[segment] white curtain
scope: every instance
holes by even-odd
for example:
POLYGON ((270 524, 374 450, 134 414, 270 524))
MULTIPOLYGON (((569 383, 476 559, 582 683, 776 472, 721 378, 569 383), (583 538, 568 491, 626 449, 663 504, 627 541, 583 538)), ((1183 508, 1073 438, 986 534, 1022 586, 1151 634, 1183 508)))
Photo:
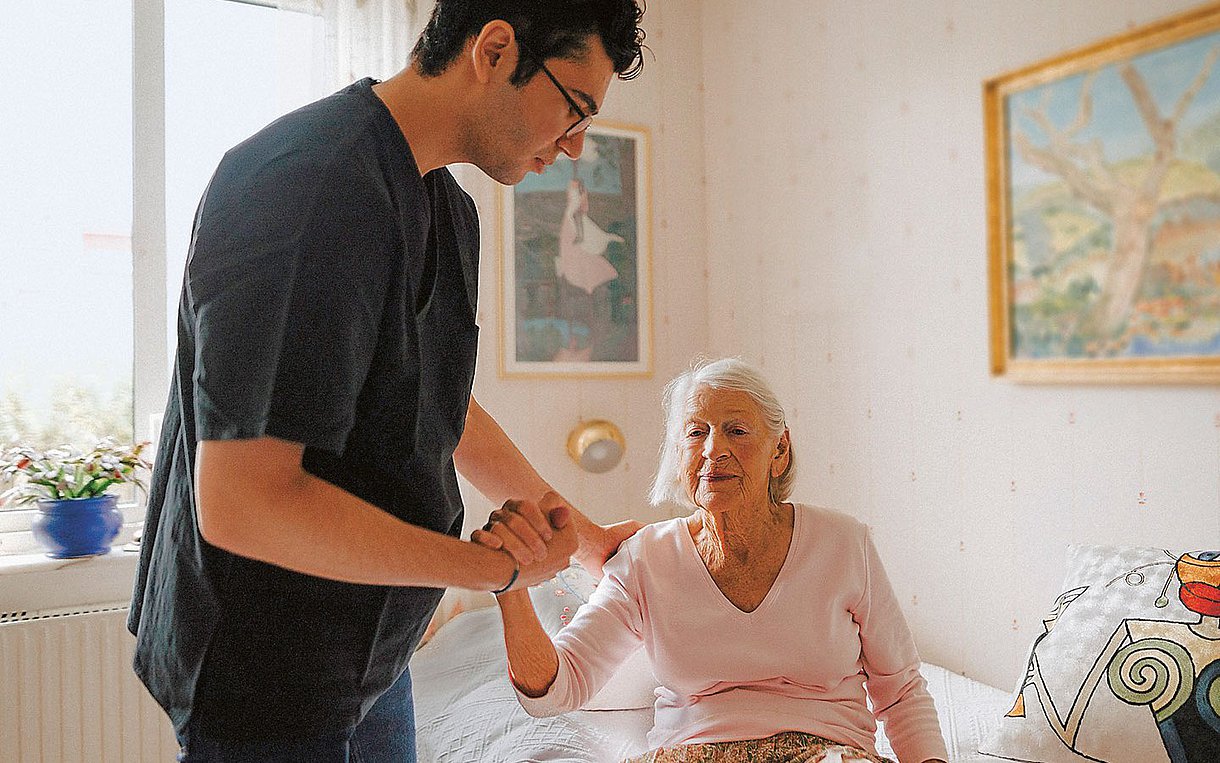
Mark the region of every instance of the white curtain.
POLYGON ((328 91, 336 90, 366 76, 382 79, 388 78, 406 66, 412 47, 431 13, 434 0, 276 0, 276 5, 283 10, 312 13, 322 17, 325 29, 324 62, 328 91))

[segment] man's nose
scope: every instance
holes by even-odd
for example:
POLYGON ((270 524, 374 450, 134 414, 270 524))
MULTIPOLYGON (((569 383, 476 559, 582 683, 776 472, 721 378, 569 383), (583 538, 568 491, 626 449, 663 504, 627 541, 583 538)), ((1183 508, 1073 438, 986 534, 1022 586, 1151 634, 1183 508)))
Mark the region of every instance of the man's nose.
POLYGON ((572 160, 578 159, 582 155, 585 136, 587 131, 583 131, 571 136, 564 136, 559 139, 558 144, 562 152, 572 160))

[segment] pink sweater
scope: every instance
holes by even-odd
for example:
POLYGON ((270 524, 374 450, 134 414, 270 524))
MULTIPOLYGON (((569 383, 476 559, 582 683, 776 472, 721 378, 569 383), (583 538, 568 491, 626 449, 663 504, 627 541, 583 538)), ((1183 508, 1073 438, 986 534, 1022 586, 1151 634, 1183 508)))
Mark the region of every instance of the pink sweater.
POLYGON ((555 638, 560 672, 546 695, 533 699, 517 693, 524 708, 534 716, 555 715, 579 708, 609 680, 617 666, 643 643, 659 682, 653 728, 648 737, 650 747, 762 738, 784 731, 802 731, 874 752, 876 721, 866 702, 866 691, 901 762, 947 757, 934 705, 919 670, 920 661, 906 623, 865 526, 852 518, 826 509, 797 505, 790 551, 769 593, 755 611, 745 614, 724 597, 710 577, 682 518, 647 526, 626 542, 605 567, 605 576, 589 601, 555 638))

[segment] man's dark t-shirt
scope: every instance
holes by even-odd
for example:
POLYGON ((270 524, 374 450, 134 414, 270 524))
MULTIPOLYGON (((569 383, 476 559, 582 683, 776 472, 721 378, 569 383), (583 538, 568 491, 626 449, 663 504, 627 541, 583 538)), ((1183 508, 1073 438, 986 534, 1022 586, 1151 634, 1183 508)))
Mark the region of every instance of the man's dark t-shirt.
POLYGON ((129 627, 137 637, 135 670, 180 730, 188 723, 215 738, 246 739, 320 735, 349 730, 402 671, 442 593, 437 589, 348 584, 309 576, 226 552, 205 542, 198 532, 193 479, 197 441, 269 436, 304 444, 307 471, 412 524, 454 536, 460 532, 463 510, 451 457, 463 430, 473 377, 476 346, 478 231, 474 204, 443 167, 421 178, 405 138, 367 79, 278 120, 225 155, 198 209, 180 305, 176 362, 151 489, 129 627))

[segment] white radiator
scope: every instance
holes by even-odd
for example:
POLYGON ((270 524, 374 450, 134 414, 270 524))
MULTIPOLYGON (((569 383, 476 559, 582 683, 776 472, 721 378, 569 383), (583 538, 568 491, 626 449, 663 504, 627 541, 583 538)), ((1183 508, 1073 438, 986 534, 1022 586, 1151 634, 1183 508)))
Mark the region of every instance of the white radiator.
POLYGON ((173 761, 178 749, 169 720, 135 676, 131 667, 134 639, 126 630, 127 603, 95 608, 36 612, 0 612, 0 760, 15 763, 166 763, 173 761))

